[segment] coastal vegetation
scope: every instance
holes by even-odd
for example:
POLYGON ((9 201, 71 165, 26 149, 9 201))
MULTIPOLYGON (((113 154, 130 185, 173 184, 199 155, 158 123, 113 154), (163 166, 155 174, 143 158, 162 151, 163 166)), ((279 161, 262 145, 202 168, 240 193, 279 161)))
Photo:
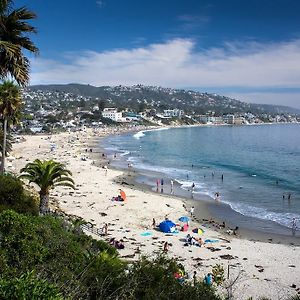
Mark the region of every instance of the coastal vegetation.
POLYGON ((28 85, 29 79, 30 63, 28 58, 24 55, 24 50, 33 53, 38 53, 38 49, 30 39, 27 34, 36 33, 36 28, 32 26, 29 22, 36 18, 36 14, 24 7, 14 9, 12 0, 1 0, 0 3, 0 78, 13 78, 19 85, 24 86, 28 85))
MULTIPOLYGON (((84 221, 62 213, 58 214, 40 216, 33 214, 29 205, 20 213, 15 212, 18 208, 15 204, 5 207, 1 206, 0 219, 0 298, 5 300, 16 299, 50 299, 54 300, 71 299, 93 299, 144 300, 190 299, 209 300, 232 299, 218 295, 215 285, 223 284, 223 271, 218 264, 212 271, 218 279, 212 286, 204 284, 201 278, 192 279, 187 276, 183 265, 161 253, 150 259, 143 256, 137 260, 131 261, 126 261, 119 257, 117 250, 102 240, 96 240, 84 233, 79 225, 84 221), (179 273, 183 275, 181 281, 175 276, 179 273)), ((1 180, 8 178, 4 183, 0 180, 0 203, 6 202, 4 193, 9 192, 11 196, 9 200, 11 202, 24 196, 24 190, 20 189, 21 182, 16 178, 8 176, 0 176, 1 180), (10 191, 2 189, 7 185, 11 185, 10 191), (11 192, 15 188, 17 192, 11 192)), ((285 299, 294 300, 299 299, 299 297, 289 297, 285 299)))
POLYGON ((29 183, 34 183, 40 188, 39 192, 40 198, 40 213, 46 213, 49 209, 49 200, 50 190, 58 186, 62 186, 69 187, 75 189, 75 184, 71 176, 72 174, 70 170, 68 170, 64 164, 51 160, 46 160, 42 161, 37 158, 35 161, 28 163, 25 167, 20 170, 21 175, 20 176, 21 179, 25 179, 29 181, 29 183))
POLYGON ((0 173, 3 174, 5 169, 6 144, 7 130, 10 121, 15 121, 19 111, 22 102, 20 92, 18 85, 27 86, 29 79, 30 64, 29 59, 25 56, 24 51, 34 53, 38 53, 38 49, 27 35, 31 33, 36 33, 36 28, 32 26, 29 22, 36 18, 36 14, 24 7, 14 9, 12 0, 0 0, 0 79, 13 79, 19 84, 15 85, 13 81, 4 81, 0 87, 0 114, 3 124, 2 156, 0 173))
POLYGON ((38 215, 39 210, 38 205, 39 200, 33 190, 25 189, 23 184, 20 179, 12 175, 0 175, 0 212, 4 211, 8 209, 12 209, 17 212, 20 213, 32 215, 38 215))
POLYGON ((127 263, 119 258, 116 249, 102 241, 97 241, 84 234, 76 224, 61 217, 45 216, 31 216, 17 213, 11 210, 5 210, 0 215, 0 298, 5 299, 179 299, 220 299, 215 293, 214 289, 200 281, 193 284, 189 281, 180 282, 174 277, 174 273, 185 269, 181 265, 163 256, 159 256, 153 260, 144 258, 132 263, 127 263))
POLYGON ((5 158, 7 154, 7 133, 8 127, 10 123, 16 123, 22 104, 21 96, 20 91, 18 86, 11 81, 4 81, 0 86, 0 112, 3 122, 2 151, 1 168, 0 170, 2 175, 5 169, 5 158))

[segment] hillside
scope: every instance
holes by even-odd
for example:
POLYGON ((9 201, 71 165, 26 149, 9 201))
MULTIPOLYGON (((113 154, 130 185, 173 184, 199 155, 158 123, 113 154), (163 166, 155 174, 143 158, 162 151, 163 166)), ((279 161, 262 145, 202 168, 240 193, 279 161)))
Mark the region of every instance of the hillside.
POLYGON ((120 107, 128 107, 137 110, 147 107, 150 108, 171 109, 176 108, 184 110, 186 113, 199 114, 205 114, 213 111, 217 115, 232 113, 243 113, 250 112, 256 114, 287 114, 300 115, 300 110, 294 108, 283 106, 259 104, 253 104, 240 101, 227 97, 215 94, 204 93, 153 86, 149 86, 137 85, 128 87, 126 86, 117 86, 113 87, 105 86, 97 87, 89 85, 77 84, 68 84, 64 85, 41 85, 31 86, 30 90, 35 91, 39 90, 44 91, 55 91, 63 93, 69 93, 86 97, 90 97, 97 100, 103 100, 113 105, 120 107))

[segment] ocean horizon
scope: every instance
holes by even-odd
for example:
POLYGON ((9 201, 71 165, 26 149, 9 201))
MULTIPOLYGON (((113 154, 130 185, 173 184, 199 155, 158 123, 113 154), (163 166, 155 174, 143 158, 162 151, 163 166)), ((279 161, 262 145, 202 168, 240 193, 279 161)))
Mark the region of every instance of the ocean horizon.
MULTIPOLYGON (((300 167, 300 124, 273 124, 261 126, 199 126, 172 128, 163 128, 109 137, 104 140, 104 146, 107 151, 114 152, 121 158, 118 166, 132 164, 135 169, 145 172, 159 172, 167 185, 171 179, 177 183, 184 192, 190 193, 192 198, 227 204, 235 212, 243 216, 272 222, 291 229, 293 217, 297 220, 300 227, 300 181, 299 177, 300 167), (194 183, 195 187, 193 193, 191 188, 194 183)), ((155 188, 156 182, 148 182, 155 188)), ((223 213, 219 211, 219 215, 223 213)))

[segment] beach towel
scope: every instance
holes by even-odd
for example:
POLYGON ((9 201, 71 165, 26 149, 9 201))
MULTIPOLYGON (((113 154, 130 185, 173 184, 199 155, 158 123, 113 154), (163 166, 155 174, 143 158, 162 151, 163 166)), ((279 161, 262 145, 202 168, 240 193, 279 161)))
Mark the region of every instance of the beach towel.
POLYGON ((152 234, 153 233, 149 232, 146 231, 142 233, 139 235, 146 237, 147 236, 151 236, 152 234))
POLYGON ((205 243, 214 243, 219 242, 219 240, 213 239, 207 239, 206 238, 205 243))

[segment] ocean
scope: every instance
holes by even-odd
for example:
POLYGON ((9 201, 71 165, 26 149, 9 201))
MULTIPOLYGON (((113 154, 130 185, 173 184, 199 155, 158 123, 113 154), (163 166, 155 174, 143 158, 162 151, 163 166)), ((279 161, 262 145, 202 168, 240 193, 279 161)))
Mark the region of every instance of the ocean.
MULTIPOLYGON (((220 202, 228 205, 230 209, 240 216, 245 216, 253 226, 253 221, 257 220, 257 224, 262 224, 261 221, 270 221, 283 227, 290 228, 292 224, 292 219, 296 218, 300 228, 300 124, 272 124, 270 125, 233 126, 207 126, 174 128, 154 130, 108 137, 104 142, 107 151, 116 153, 121 160, 117 163, 126 166, 129 162, 137 170, 144 172, 159 172, 166 183, 172 179, 179 184, 181 189, 187 191, 196 200, 204 199, 209 202, 220 202), (195 184, 194 194, 190 192, 193 183, 195 184), (216 193, 220 194, 216 201, 216 193)), ((219 208, 218 213, 222 218, 222 212, 219 208)), ((156 187, 155 181, 151 184, 156 187)))

